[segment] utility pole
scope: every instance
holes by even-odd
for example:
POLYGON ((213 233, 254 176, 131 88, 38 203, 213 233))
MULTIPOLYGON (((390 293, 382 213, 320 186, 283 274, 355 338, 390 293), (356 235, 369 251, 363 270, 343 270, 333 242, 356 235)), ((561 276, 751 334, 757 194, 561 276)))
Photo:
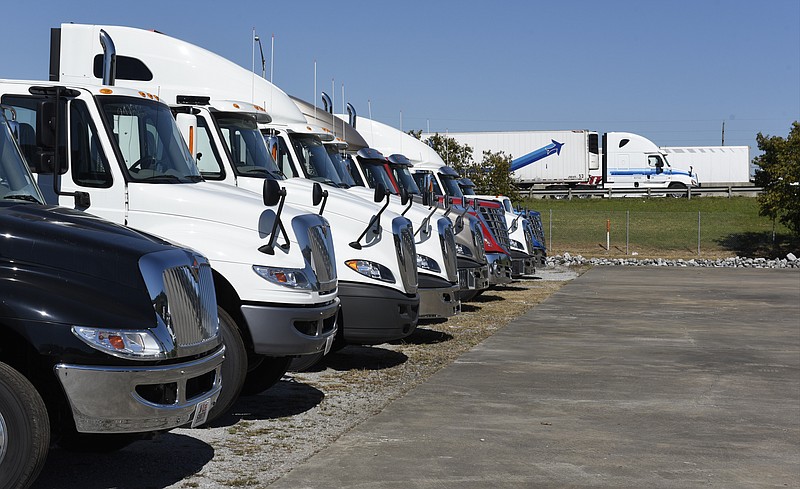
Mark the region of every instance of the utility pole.
POLYGON ((721 145, 724 146, 725 136, 725 121, 723 121, 722 124, 722 136, 721 145))

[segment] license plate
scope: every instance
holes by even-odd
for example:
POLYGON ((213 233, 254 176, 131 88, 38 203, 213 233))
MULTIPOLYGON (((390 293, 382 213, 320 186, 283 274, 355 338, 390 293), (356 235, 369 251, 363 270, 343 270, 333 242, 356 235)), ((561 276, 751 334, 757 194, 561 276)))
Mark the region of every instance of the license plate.
POLYGON ((331 349, 334 339, 335 335, 331 334, 326 340, 325 348, 324 351, 324 355, 327 355, 331 349))
POLYGON ((190 427, 195 428, 205 423, 207 419, 211 405, 212 399, 209 398, 197 404, 196 406, 193 420, 190 427))

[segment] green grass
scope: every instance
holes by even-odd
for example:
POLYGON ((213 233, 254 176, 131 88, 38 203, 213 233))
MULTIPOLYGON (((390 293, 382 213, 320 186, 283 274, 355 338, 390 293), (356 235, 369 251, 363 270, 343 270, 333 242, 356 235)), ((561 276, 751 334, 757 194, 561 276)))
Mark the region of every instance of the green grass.
POLYGON ((540 211, 550 255, 568 253, 586 256, 626 256, 674 258, 722 258, 731 256, 781 258, 789 252, 800 254, 800 240, 793 238, 785 227, 758 215, 759 207, 755 197, 698 197, 690 199, 652 198, 599 198, 564 200, 540 199, 525 199, 518 203, 524 207, 540 211), (610 220, 610 249, 607 249, 607 224, 610 220))

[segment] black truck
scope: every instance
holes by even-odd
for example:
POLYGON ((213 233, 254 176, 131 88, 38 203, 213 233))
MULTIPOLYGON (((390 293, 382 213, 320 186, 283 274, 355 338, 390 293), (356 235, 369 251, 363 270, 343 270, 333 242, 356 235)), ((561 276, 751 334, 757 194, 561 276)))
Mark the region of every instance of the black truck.
POLYGON ((41 471, 52 442, 68 449, 114 450, 132 441, 180 426, 202 424, 219 395, 224 348, 219 333, 218 313, 210 265, 202 254, 81 212, 42 204, 44 200, 23 158, 14 134, 19 126, 5 117, 5 108, 0 116, 0 488, 27 488, 41 471))

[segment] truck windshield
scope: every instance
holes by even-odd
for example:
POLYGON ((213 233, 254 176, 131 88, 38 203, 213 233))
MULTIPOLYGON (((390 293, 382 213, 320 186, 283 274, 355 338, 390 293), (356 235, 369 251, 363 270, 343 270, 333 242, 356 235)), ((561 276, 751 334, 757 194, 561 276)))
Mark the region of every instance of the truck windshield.
POLYGON ((463 194, 456 178, 450 175, 446 175, 440 174, 440 178, 443 185, 448 196, 453 197, 459 198, 463 197, 463 194))
POLYGON ((231 155, 234 171, 237 175, 253 177, 267 177, 271 179, 282 180, 286 177, 280 170, 269 152, 263 136, 257 126, 256 122, 252 117, 244 115, 220 113, 215 113, 213 117, 217 124, 228 151, 231 155))
POLYGON ((374 188, 376 187, 376 182, 380 182, 388 192, 396 195, 397 193, 390 177, 386 169, 385 163, 377 160, 361 160, 362 167, 369 187, 374 188))
POLYGON ((107 125, 113 133, 112 140, 123 159, 129 180, 134 182, 157 183, 185 183, 201 181, 202 177, 190 154, 168 107, 161 103, 151 100, 117 96, 98 96, 98 102, 105 116, 107 125))
POLYGON ((342 182, 323 144, 318 137, 310 134, 291 134, 290 139, 299 163, 302 166, 307 178, 316 181, 333 186, 340 186, 342 182))
MULTIPOLYGON (((433 175, 427 171, 416 171, 412 175, 418 186, 418 188, 422 188, 425 184, 425 179, 427 175, 433 175)), ((444 195, 435 178, 430 178, 429 182, 433 187, 433 191, 435 196, 440 196, 444 195)))
POLYGON ((43 203, 44 199, 27 166, 16 140, 12 134, 4 113, 0 112, 0 200, 19 200, 43 203))
POLYGON ((416 182, 412 176, 407 166, 401 165, 389 165, 395 180, 400 187, 405 189, 409 195, 421 195, 421 192, 416 182))
POLYGON ((325 147, 337 173, 339 175, 341 182, 340 187, 347 188, 359 185, 363 186, 363 182, 360 184, 357 183, 351 171, 351 170, 355 170, 349 166, 353 164, 352 159, 345 157, 334 145, 326 145, 325 147))

